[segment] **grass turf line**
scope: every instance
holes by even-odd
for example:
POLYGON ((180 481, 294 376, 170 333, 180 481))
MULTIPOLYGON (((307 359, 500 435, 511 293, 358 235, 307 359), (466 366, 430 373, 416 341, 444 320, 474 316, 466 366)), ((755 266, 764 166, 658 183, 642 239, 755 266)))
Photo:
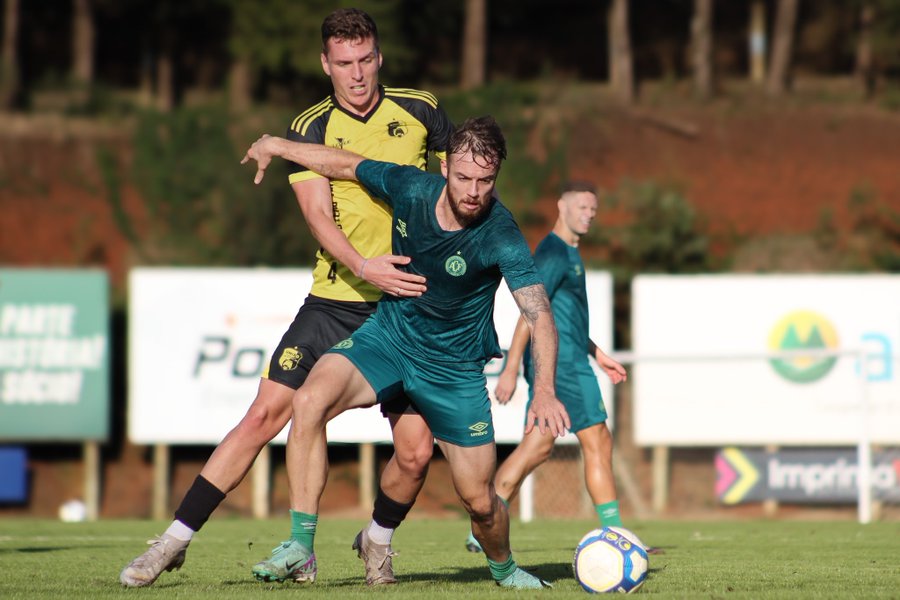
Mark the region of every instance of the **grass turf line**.
MULTIPOLYGON (((373 588, 365 587, 362 564, 349 546, 364 521, 324 518, 315 539, 320 572, 315 585, 266 584, 253 581, 249 568, 289 534, 288 519, 258 521, 214 518, 192 542, 183 570, 163 574, 154 586, 141 589, 123 589, 117 576, 126 563, 147 547, 143 543, 166 528, 164 522, 112 520, 71 525, 50 520, 0 519, 0 599, 164 597, 214 599, 280 597, 302 593, 304 598, 370 598, 381 593, 399 599, 517 597, 585 598, 572 576, 571 561, 575 543, 596 524, 592 521, 540 520, 526 525, 515 521, 511 525, 513 553, 521 566, 554 583, 555 589, 526 593, 500 589, 491 582, 484 555, 465 552, 464 543, 468 528, 467 521, 411 519, 398 530, 393 545, 401 554, 393 560, 399 585, 373 588)), ((900 598, 900 523, 879 523, 863 526, 849 522, 724 521, 708 522, 655 522, 626 523, 647 543, 663 547, 667 554, 650 557, 650 574, 641 593, 660 598, 900 598)))

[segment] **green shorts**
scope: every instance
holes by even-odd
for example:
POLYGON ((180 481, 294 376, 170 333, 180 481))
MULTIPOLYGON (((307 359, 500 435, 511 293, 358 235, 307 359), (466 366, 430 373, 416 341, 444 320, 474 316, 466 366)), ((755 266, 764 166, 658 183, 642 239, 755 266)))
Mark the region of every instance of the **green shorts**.
POLYGON ((371 317, 347 339, 337 344, 328 351, 347 357, 363 375, 374 390, 379 404, 394 397, 402 390, 428 424, 435 438, 456 445, 466 447, 483 445, 494 442, 494 431, 483 366, 475 363, 445 363, 411 356, 371 317))
MULTIPOLYGON (((608 418, 601 392, 596 376, 589 363, 585 361, 584 363, 557 365, 555 388, 557 397, 564 405, 570 417, 572 432, 577 432, 597 424, 604 423, 608 418)), ((529 387, 529 398, 526 410, 530 408, 533 398, 533 372, 526 367, 525 377, 529 387)))

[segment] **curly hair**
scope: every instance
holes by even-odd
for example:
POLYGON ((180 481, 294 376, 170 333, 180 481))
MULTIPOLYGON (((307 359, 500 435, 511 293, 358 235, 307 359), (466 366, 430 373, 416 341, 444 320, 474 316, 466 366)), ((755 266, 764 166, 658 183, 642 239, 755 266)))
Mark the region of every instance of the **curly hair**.
POLYGON ((448 142, 447 154, 463 154, 470 151, 473 156, 482 158, 490 165, 499 167, 501 162, 505 159, 507 155, 505 139, 499 126, 493 117, 488 115, 481 117, 467 119, 453 131, 448 142))

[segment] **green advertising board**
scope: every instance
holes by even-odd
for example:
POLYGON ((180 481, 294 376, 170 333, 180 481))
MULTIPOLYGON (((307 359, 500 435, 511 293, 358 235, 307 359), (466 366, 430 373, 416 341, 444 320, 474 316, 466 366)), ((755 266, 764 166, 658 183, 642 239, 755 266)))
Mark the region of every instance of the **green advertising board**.
POLYGON ((57 441, 106 440, 109 432, 109 330, 108 281, 106 273, 98 270, 0 269, 0 441, 57 441))

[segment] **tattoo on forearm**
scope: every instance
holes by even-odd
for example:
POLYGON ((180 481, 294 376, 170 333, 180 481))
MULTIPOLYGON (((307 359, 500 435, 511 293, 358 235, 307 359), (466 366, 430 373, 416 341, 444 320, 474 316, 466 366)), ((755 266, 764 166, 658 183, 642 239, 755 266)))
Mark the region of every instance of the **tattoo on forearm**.
POLYGON ((549 300, 543 285, 538 284, 519 289, 513 295, 525 320, 531 328, 532 348, 532 360, 535 371, 536 380, 547 376, 552 384, 555 369, 557 349, 557 337, 549 300), (535 335, 535 326, 543 312, 545 314, 549 329, 539 341, 535 335))
POLYGON ((524 318, 529 325, 533 326, 538 317, 540 312, 550 311, 550 307, 549 300, 543 285, 538 284, 518 289, 513 294, 515 300, 524 318))

